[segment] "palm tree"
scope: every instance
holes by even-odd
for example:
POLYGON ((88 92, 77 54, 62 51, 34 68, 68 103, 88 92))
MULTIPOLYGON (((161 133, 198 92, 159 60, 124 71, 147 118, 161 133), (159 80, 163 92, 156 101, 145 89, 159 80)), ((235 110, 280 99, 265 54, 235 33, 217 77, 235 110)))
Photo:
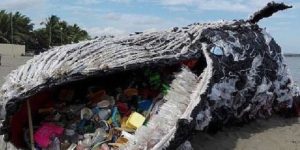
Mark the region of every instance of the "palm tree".
MULTIPOLYGON (((77 24, 71 25, 67 25, 69 24, 65 21, 61 21, 60 18, 54 15, 52 15, 45 20, 47 21, 40 23, 43 25, 45 25, 45 30, 39 30, 39 32, 43 32, 44 35, 46 33, 48 41, 48 47, 55 46, 57 46, 65 44, 76 43, 80 41, 88 39, 89 37, 88 33, 80 28, 77 24)), ((41 33, 37 33, 40 35, 41 35, 41 33)))
POLYGON ((18 12, 12 13, 8 13, 4 10, 0 10, 0 43, 26 44, 26 48, 32 50, 38 50, 38 52, 48 49, 53 46, 57 46, 65 44, 76 43, 80 41, 85 40, 90 38, 87 32, 83 30, 76 24, 70 25, 65 21, 60 20, 60 18, 54 15, 52 15, 45 20, 45 21, 40 24, 46 27, 34 30, 33 29, 33 25, 30 19, 18 12))
POLYGON ((41 23, 41 25, 45 25, 46 29, 48 33, 48 40, 49 40, 48 42, 50 48, 52 45, 56 46, 57 44, 57 33, 60 32, 61 25, 60 24, 60 18, 54 15, 49 16, 51 17, 46 18, 46 21, 41 23))
POLYGON ((18 12, 14 13, 5 13, 7 12, 3 10, 1 11, 0 12, 0 42, 3 43, 10 43, 23 44, 28 42, 32 42, 33 39, 32 38, 33 24, 32 24, 30 19, 24 15, 18 12))
POLYGON ((68 32, 69 37, 69 41, 71 41, 71 43, 78 43, 80 41, 84 40, 89 39, 89 37, 88 33, 84 30, 83 30, 76 24, 75 24, 72 26, 67 27, 69 28, 69 34, 68 32))
POLYGON ((12 24, 13 32, 13 39, 10 40, 12 40, 19 44, 23 44, 32 40, 31 38, 32 38, 33 24, 32 24, 30 19, 27 17, 23 15, 22 15, 18 12, 17 12, 13 15, 12 20, 13 26, 12 24))
POLYGON ((0 13, 0 43, 10 43, 9 33, 10 29, 9 26, 10 28, 10 19, 8 14, 3 10, 1 10, 0 13))

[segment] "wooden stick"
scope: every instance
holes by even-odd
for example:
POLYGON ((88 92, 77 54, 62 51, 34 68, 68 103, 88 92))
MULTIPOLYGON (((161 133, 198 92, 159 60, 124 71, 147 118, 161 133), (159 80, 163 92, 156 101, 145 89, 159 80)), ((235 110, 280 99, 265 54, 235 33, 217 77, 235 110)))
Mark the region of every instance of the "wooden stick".
POLYGON ((30 141, 31 149, 34 150, 34 146, 33 133, 33 127, 32 122, 31 109, 30 105, 29 100, 27 100, 27 104, 28 116, 29 127, 30 135, 30 141))

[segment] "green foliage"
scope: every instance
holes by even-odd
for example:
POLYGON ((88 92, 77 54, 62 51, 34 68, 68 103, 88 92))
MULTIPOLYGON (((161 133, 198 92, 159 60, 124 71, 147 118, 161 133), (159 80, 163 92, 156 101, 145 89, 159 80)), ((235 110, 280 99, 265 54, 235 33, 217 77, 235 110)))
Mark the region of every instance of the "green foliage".
POLYGON ((159 72, 154 72, 149 69, 146 69, 144 73, 145 75, 148 79, 149 84, 154 88, 154 89, 159 90, 164 94, 162 95, 166 95, 170 88, 169 84, 165 83, 165 80, 164 82, 162 78, 161 80, 161 76, 159 72))
POLYGON ((0 10, 0 43, 4 43, 25 44, 28 51, 29 50, 35 50, 36 52, 40 52, 44 50, 48 49, 54 46, 58 46, 66 44, 77 43, 80 41, 89 39, 90 38, 87 32, 79 27, 77 24, 69 25, 66 21, 60 20, 60 18, 54 15, 49 17, 43 22, 40 24, 44 27, 34 30, 33 29, 34 25, 29 18, 25 16, 18 12, 14 13, 8 13, 4 10, 0 10))
POLYGON ((45 22, 40 23, 46 27, 34 31, 35 36, 38 40, 38 44, 43 48, 49 48, 53 46, 58 46, 66 44, 77 43, 80 41, 85 40, 90 38, 87 32, 86 31, 81 29, 77 24, 71 25, 69 25, 66 21, 60 20, 60 18, 54 15, 52 15, 45 20, 45 22))
POLYGON ((32 38, 33 24, 32 24, 30 19, 27 17, 18 12, 14 13, 15 14, 9 13, 5 12, 7 11, 1 10, 0 13, 0 43, 10 43, 21 44, 25 44, 28 42, 32 42, 33 39, 32 38), (13 33, 12 31, 13 28, 13 33), (12 26, 12 30, 11 28, 12 26))

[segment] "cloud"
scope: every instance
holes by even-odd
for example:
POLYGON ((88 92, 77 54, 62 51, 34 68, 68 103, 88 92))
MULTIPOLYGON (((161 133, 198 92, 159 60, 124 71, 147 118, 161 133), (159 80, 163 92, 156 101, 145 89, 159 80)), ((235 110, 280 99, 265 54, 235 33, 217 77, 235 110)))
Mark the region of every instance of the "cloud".
POLYGON ((99 26, 93 25, 89 25, 89 28, 85 28, 92 37, 96 36, 111 35, 127 35, 127 34, 139 31, 140 32, 146 32, 148 33, 162 30, 176 26, 186 25, 188 21, 186 19, 182 18, 177 18, 175 17, 170 19, 165 19, 158 17, 149 15, 133 14, 123 14, 112 12, 110 12, 100 17, 105 20, 100 21, 105 23, 99 26))
POLYGON ((127 32, 123 30, 112 27, 107 27, 103 28, 97 27, 94 27, 90 28, 86 28, 85 31, 86 29, 88 33, 93 37, 97 36, 112 35, 123 35, 127 34, 127 32))
POLYGON ((143 26, 149 26, 158 24, 162 24, 164 21, 164 19, 160 18, 160 17, 148 15, 134 14, 128 14, 112 12, 110 12, 103 15, 102 16, 102 20, 103 18, 106 22, 110 22, 112 21, 118 23, 120 24, 118 25, 125 26, 130 25, 134 26, 138 25, 143 26))
POLYGON ((101 1, 97 0, 77 0, 77 2, 76 3, 80 5, 92 5, 101 3, 101 1))
POLYGON ((161 0, 161 3, 165 5, 172 5, 170 6, 179 5, 191 5, 197 1, 195 0, 161 0))
MULTIPOLYGON (((244 12, 250 12, 263 6, 267 4, 267 3, 272 0, 159 0, 160 4, 167 6, 173 7, 175 6, 186 7, 186 6, 195 7, 196 9, 203 10, 216 10, 225 11, 244 12)), ((178 7, 176 8, 179 9, 178 7)))
POLYGON ((171 11, 178 12, 183 12, 192 11, 188 9, 189 8, 178 6, 169 6, 165 7, 165 8, 171 11))
POLYGON ((147 33, 156 32, 161 31, 156 28, 150 28, 145 30, 142 32, 147 33))
POLYGON ((134 0, 107 0, 109 1, 119 3, 129 3, 133 1, 134 0))
POLYGON ((110 12, 106 14, 101 17, 106 20, 116 21, 121 20, 122 16, 122 15, 117 13, 111 12, 110 12))
POLYGON ((126 33, 126 34, 138 31, 143 31, 150 28, 155 29, 153 28, 159 29, 163 28, 167 26, 168 26, 167 23, 166 19, 163 19, 159 17, 149 15, 133 14, 128 14, 114 13, 110 12, 110 13, 105 14, 102 18, 106 25, 104 26, 109 26, 104 29, 99 30, 98 34, 99 36, 99 33, 104 33, 103 30, 106 33, 112 32, 113 34, 126 33))
POLYGON ((164 21, 165 20, 161 18, 156 16, 143 15, 133 14, 125 14, 127 15, 123 15, 123 19, 126 20, 130 21, 133 24, 144 25, 148 26, 149 25, 162 24, 164 21))
POLYGON ((296 19, 297 17, 297 15, 293 13, 285 12, 287 13, 275 13, 274 16, 273 14, 271 18, 278 19, 296 19))
MULTIPOLYGON (((120 28, 110 27, 103 27, 105 28, 97 27, 93 27, 89 28, 84 28, 92 37, 109 35, 118 36, 125 36, 129 34, 129 33, 133 33, 132 31, 124 30, 120 28)), ((145 33, 148 33, 162 31, 156 28, 149 28, 144 30, 139 30, 145 33)))
POLYGON ((159 31, 167 29, 175 26, 179 26, 186 25, 188 21, 186 19, 182 18, 172 18, 172 20, 166 20, 168 19, 163 20, 162 18, 150 16, 131 14, 122 14, 121 19, 119 20, 112 20, 112 22, 108 21, 110 20, 103 21, 107 24, 96 27, 94 26, 90 26, 89 28, 85 28, 92 37, 98 36, 109 35, 128 35, 129 33, 140 32, 146 32, 146 33, 159 31))
POLYGON ((30 9, 34 8, 38 8, 42 6, 41 5, 46 1, 44 0, 1 0, 0 5, 0 9, 2 9, 10 11, 17 11, 30 9))
POLYGON ((300 9, 300 2, 296 2, 298 3, 294 3, 293 6, 295 9, 300 9))

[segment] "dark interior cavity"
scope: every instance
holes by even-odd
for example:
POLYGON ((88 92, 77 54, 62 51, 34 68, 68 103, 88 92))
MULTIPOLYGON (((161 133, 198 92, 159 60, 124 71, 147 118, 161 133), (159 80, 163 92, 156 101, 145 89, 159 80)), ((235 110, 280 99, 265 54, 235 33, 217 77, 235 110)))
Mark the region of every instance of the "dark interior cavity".
MULTIPOLYGON (((147 66, 142 68, 115 73, 106 76, 96 77, 92 77, 82 80, 60 85, 50 89, 46 89, 30 97, 26 100, 30 102, 34 132, 39 128, 43 122, 53 122, 61 126, 65 129, 70 128, 75 122, 76 126, 81 122, 80 114, 80 109, 73 113, 66 111, 68 106, 79 106, 93 108, 102 101, 90 95, 101 95, 101 90, 105 91, 106 95, 112 96, 114 102, 108 108, 112 110, 117 105, 125 103, 127 106, 128 111, 134 111, 143 114, 144 112, 139 109, 139 102, 142 100, 148 100, 152 103, 155 103, 154 99, 160 98, 167 93, 170 84, 174 78, 173 74, 180 71, 182 66, 186 66, 199 76, 207 65, 203 55, 201 58, 188 60, 173 64, 147 66), (138 95, 129 96, 124 95, 124 89, 135 89, 138 91, 138 95), (60 121, 55 122, 53 120, 58 113, 60 116, 60 121)), ((14 115, 10 117, 9 123, 10 125, 8 134, 11 142, 18 148, 29 148, 29 133, 27 107, 26 102, 23 102, 20 106, 20 108, 14 115)), ((131 113, 129 112, 122 112, 122 110, 117 110, 120 114, 121 118, 131 113)), ((94 131, 79 131, 77 126, 76 128, 76 133, 82 134, 94 131)), ((65 138, 64 140, 69 140, 69 143, 75 142, 74 139, 65 138)), ((151 117, 145 116, 147 121, 151 117)), ((62 142, 63 135, 60 139, 62 142)), ((100 125, 94 125, 98 127, 100 125)))

